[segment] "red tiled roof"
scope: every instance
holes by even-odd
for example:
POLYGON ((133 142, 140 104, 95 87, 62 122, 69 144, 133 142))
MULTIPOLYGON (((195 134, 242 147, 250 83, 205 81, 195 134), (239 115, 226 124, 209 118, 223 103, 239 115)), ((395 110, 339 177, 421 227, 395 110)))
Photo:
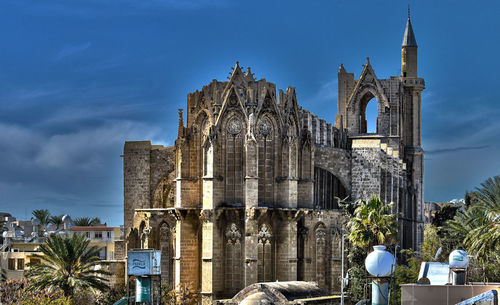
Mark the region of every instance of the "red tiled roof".
POLYGON ((113 231, 118 227, 113 227, 95 226, 76 226, 69 229, 72 231, 113 231))

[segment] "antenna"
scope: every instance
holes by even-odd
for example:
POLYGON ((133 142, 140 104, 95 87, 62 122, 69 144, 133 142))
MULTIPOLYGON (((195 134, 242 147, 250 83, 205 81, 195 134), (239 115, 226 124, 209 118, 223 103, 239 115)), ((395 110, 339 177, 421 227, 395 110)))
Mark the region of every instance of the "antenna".
POLYGON ((408 4, 408 19, 410 19, 410 4, 408 4))

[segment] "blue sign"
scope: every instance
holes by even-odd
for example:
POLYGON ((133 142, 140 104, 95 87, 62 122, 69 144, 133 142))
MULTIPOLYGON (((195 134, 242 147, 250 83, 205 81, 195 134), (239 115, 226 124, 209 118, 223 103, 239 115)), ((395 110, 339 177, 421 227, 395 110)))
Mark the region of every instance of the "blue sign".
POLYGON ((134 276, 153 275, 157 275, 161 274, 161 251, 156 250, 152 249, 142 249, 140 250, 133 250, 128 252, 128 275, 134 276))

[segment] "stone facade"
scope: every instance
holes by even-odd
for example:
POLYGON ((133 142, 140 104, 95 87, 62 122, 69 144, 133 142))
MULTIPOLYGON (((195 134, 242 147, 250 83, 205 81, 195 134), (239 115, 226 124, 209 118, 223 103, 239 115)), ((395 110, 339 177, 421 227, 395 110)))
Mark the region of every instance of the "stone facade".
MULTIPOLYGON (((358 80, 341 65, 339 72, 338 112, 334 126, 299 106, 294 88, 276 91, 276 85, 263 79, 257 80, 248 67, 245 73, 237 62, 227 82, 215 81, 188 95, 186 110, 179 109, 178 135, 174 147, 153 146, 149 141, 124 143, 124 221, 127 248, 155 248, 162 251, 162 280, 172 287, 181 283, 189 283, 200 289, 204 304, 211 304, 213 300, 230 298, 243 288, 258 282, 283 281, 314 281, 332 293, 340 291, 341 247, 342 226, 345 222, 336 198, 358 199, 378 195, 386 202, 395 202, 394 212, 399 214, 400 238, 403 248, 416 248, 423 237, 423 151, 421 147, 421 92, 424 88, 424 80, 416 77, 416 66, 409 75, 378 80, 368 59, 358 80), (376 133, 367 133, 366 106, 374 97, 379 105, 376 133)), ((404 67, 412 67, 417 64, 403 60, 404 67)), ((416 60, 416 46, 411 45, 414 55, 407 58, 416 60)), ((402 45, 403 56, 409 46, 402 45)))

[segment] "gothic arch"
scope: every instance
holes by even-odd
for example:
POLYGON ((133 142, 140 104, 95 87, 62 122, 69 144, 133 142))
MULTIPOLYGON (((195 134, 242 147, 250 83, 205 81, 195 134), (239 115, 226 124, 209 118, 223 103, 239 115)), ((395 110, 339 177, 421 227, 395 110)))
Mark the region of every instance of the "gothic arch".
POLYGON ((172 232, 171 228, 166 221, 162 221, 158 226, 159 230, 157 231, 158 239, 157 237, 159 249, 161 252, 161 281, 166 284, 170 288, 174 288, 174 269, 173 265, 174 249, 173 243, 172 232))
POLYGON ((327 237, 327 230, 325 224, 319 221, 315 226, 313 233, 314 243, 313 245, 314 249, 314 272, 316 276, 315 280, 321 287, 325 287, 327 278, 326 273, 328 265, 328 260, 327 237))
POLYGON ((145 221, 141 221, 138 232, 138 235, 140 239, 140 248, 144 248, 145 245, 148 239, 148 235, 146 232, 146 223, 145 221))
POLYGON ((244 115, 238 111, 231 111, 221 125, 222 130, 221 153, 221 171, 224 177, 224 197, 226 202, 231 203, 242 203, 244 196, 245 150, 244 152, 245 142, 244 143, 247 126, 244 119, 244 115))
POLYGON ((138 230, 134 228, 130 228, 130 229, 127 235, 127 249, 129 250, 137 248, 141 247, 140 246, 140 240, 138 232, 138 230))
POLYGON ((306 245, 308 241, 309 228, 306 227, 302 225, 298 227, 297 232, 297 280, 302 281, 306 280, 305 279, 305 261, 306 257, 308 254, 306 245))
POLYGON ((258 272, 258 282, 266 282, 273 281, 274 267, 273 257, 274 247, 272 227, 267 223, 262 223, 259 228, 258 239, 258 258, 257 262, 258 272))
POLYGON ((315 166, 314 171, 314 204, 315 208, 322 209, 338 209, 338 203, 335 197, 342 199, 348 196, 348 192, 342 180, 331 172, 327 170, 320 167, 315 166))
POLYGON ((224 252, 225 262, 224 260, 225 288, 226 292, 234 294, 242 288, 243 284, 243 271, 242 248, 241 238, 242 236, 241 232, 237 224, 233 222, 227 226, 224 232, 224 252))
POLYGON ((376 127, 377 125, 377 133, 381 133, 382 129, 382 120, 386 120, 388 119, 382 116, 386 113, 390 106, 383 92, 381 92, 381 88, 377 88, 377 84, 371 83, 362 83, 357 88, 347 106, 348 122, 348 129, 355 134, 362 134, 367 132, 366 112, 366 108, 369 102, 374 98, 376 99, 378 112, 377 110, 378 117, 376 127))
POLYGON ((342 229, 338 227, 332 227, 331 238, 332 236, 331 248, 332 258, 337 260, 341 259, 342 255, 342 239, 341 241, 342 235, 342 229))
POLYGON ((218 126, 223 124, 220 123, 226 120, 223 119, 231 115, 227 112, 232 112, 236 111, 241 113, 246 121, 247 117, 243 103, 240 98, 236 88, 233 83, 227 90, 223 95, 224 96, 221 109, 214 125, 218 126))
POLYGON ((268 113, 266 113, 259 116, 255 130, 258 150, 258 173, 259 177, 258 186, 258 200, 259 204, 274 204, 275 198, 275 194, 276 185, 275 181, 276 173, 279 168, 279 164, 275 157, 279 150, 278 142, 279 136, 279 132, 278 125, 275 118, 268 113))
POLYGON ((153 196, 153 208, 164 208, 173 207, 175 202, 175 183, 174 179, 175 175, 175 172, 171 172, 161 180, 156 187, 153 196))

